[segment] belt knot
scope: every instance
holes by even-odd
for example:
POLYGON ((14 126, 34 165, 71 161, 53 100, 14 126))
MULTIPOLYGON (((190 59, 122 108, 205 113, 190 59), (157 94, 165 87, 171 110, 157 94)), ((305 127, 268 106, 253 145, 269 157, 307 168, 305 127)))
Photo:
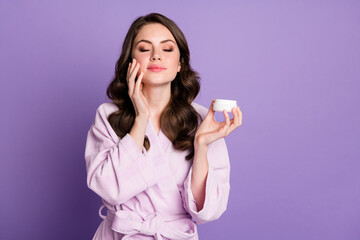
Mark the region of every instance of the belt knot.
POLYGON ((151 213, 145 217, 143 217, 135 211, 126 210, 108 211, 107 217, 112 223, 111 230, 125 235, 123 238, 124 240, 130 238, 132 236, 140 233, 145 235, 152 236, 157 240, 162 240, 164 237, 169 239, 178 240, 197 239, 197 229, 195 223, 185 214, 178 215, 174 216, 162 216, 157 213, 151 213))
POLYGON ((150 235, 155 236, 156 234, 159 230, 162 224, 162 220, 161 216, 155 213, 153 213, 144 218, 144 221, 143 221, 140 229, 139 232, 146 235, 150 235))

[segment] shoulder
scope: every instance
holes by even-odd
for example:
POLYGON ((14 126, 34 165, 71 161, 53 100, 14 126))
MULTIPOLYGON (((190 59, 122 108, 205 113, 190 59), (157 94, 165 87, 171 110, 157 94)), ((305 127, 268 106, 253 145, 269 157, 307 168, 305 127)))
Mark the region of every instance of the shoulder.
POLYGON ((208 108, 206 108, 206 107, 199 104, 195 102, 191 102, 193 103, 191 104, 196 111, 200 114, 202 118, 206 118, 204 117, 206 116, 208 112, 208 108))
POLYGON ((97 115, 100 115, 107 118, 110 114, 118 110, 118 107, 112 102, 106 102, 101 104, 100 104, 97 109, 96 112, 97 115))
MULTIPOLYGON (((118 110, 118 109, 117 105, 111 102, 106 102, 101 104, 97 107, 95 117, 93 122, 90 128, 89 133, 91 130, 92 137, 96 139, 94 140, 103 142, 105 138, 110 139, 113 141, 111 142, 117 143, 120 138, 117 135, 112 126, 108 120, 108 116, 112 113, 118 110)), ((99 142, 97 143, 100 144, 99 142)))

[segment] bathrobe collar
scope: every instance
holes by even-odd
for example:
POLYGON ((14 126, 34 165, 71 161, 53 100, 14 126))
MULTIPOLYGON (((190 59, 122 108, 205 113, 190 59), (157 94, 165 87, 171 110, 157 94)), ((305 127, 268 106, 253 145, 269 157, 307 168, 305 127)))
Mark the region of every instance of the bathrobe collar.
POLYGON ((151 147, 150 146, 150 150, 153 145, 161 151, 161 152, 166 153, 171 143, 171 142, 167 137, 162 131, 160 128, 159 134, 158 136, 153 125, 150 118, 148 118, 148 120, 146 128, 146 133, 145 135, 149 138, 151 147))

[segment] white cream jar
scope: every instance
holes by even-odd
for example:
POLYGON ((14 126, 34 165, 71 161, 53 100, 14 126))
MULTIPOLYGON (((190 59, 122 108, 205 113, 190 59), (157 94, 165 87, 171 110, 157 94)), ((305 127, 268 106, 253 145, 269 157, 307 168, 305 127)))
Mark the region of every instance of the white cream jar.
POLYGON ((236 109, 237 105, 237 101, 235 100, 216 99, 215 99, 215 101, 213 105, 213 110, 216 111, 221 111, 226 110, 227 112, 231 112, 232 108, 235 107, 236 109))

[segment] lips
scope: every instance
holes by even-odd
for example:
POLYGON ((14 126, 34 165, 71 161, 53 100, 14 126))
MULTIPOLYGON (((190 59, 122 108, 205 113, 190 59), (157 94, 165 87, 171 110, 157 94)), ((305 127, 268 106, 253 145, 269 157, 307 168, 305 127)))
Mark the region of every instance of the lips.
POLYGON ((155 72, 159 72, 167 69, 158 65, 151 65, 146 69, 150 69, 148 70, 155 72))

